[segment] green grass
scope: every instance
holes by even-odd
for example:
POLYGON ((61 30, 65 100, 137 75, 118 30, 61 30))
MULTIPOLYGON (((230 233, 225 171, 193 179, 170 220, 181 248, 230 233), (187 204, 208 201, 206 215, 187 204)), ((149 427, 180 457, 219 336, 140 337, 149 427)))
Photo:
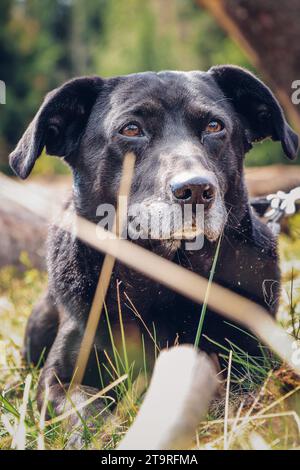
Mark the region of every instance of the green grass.
MULTIPOLYGON (((274 372, 274 364, 262 346, 260 358, 249 358, 247 353, 228 343, 223 356, 228 358, 231 350, 231 374, 228 379, 232 385, 227 405, 228 415, 224 416, 226 395, 220 390, 220 397, 214 401, 205 420, 199 426, 195 440, 195 448, 223 449, 225 440, 225 422, 227 427, 226 444, 230 449, 247 449, 265 446, 274 449, 291 449, 300 448, 300 393, 297 388, 300 384, 299 378, 283 366, 274 372), (236 373, 236 363, 244 367, 243 378, 236 373), (259 382, 263 380, 264 385, 258 387, 253 377, 259 382)), ((25 326, 33 305, 42 292, 47 280, 46 275, 31 268, 23 254, 25 269, 21 272, 10 267, 0 270, 0 449, 9 449, 16 444, 13 438, 19 430, 19 444, 28 449, 46 448, 51 449, 64 449, 70 436, 61 421, 44 427, 36 404, 36 392, 40 369, 26 366, 21 360, 21 350, 25 326), (23 427, 22 423, 22 406, 24 395, 29 390, 23 427)), ((99 374, 108 373, 112 383, 122 376, 126 377, 115 387, 117 404, 109 420, 100 415, 93 423, 95 432, 90 434, 89 423, 84 422, 85 448, 114 449, 135 417, 148 384, 150 367, 146 357, 144 337, 131 342, 122 323, 122 312, 120 308, 121 327, 119 337, 115 338, 110 330, 112 350, 106 372, 99 363, 99 374)), ((283 293, 278 316, 279 323, 295 337, 295 348, 299 347, 300 317, 300 216, 290 222, 292 236, 282 235, 280 241, 281 264, 283 285, 283 293)), ((153 341, 153 356, 157 354, 155 326, 149 333, 153 341)), ((112 401, 107 393, 103 400, 106 408, 110 410, 112 401)), ((300 358, 299 350, 295 349, 296 359, 300 358)), ((105 311, 108 321, 109 312, 105 311)))

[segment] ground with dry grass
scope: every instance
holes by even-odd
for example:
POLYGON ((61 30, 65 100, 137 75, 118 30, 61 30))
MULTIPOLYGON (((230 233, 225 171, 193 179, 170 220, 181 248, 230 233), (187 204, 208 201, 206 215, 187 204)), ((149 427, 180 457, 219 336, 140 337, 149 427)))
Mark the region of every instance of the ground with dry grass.
MULTIPOLYGON (((31 268, 25 253, 22 259, 25 269, 21 272, 11 267, 0 270, 0 416, 0 448, 62 449, 66 446, 69 436, 65 430, 62 421, 45 422, 37 410, 36 401, 36 388, 40 370, 26 367, 21 358, 21 350, 25 325, 33 304, 41 294, 47 281, 45 274, 31 268)), ((300 449, 300 382, 298 377, 284 366, 275 371, 265 364, 259 366, 259 372, 264 374, 264 383, 262 387, 256 388, 250 384, 248 390, 241 392, 233 389, 225 407, 225 400, 222 396, 214 402, 206 419, 200 424, 195 440, 195 448, 232 449, 267 448, 274 449, 300 449)), ((123 362, 120 354, 118 367, 112 363, 111 374, 112 382, 117 390, 118 403, 112 418, 105 421, 100 415, 95 424, 96 432, 92 437, 86 426, 86 447, 93 448, 111 449, 115 447, 136 415, 144 392, 147 386, 146 363, 141 369, 138 379, 133 381, 130 376, 133 366, 125 371, 121 371, 123 362), (120 377, 126 371, 129 378, 120 377)), ((281 264, 283 284, 281 303, 277 321, 295 338, 294 361, 300 362, 300 217, 296 216, 290 223, 290 235, 282 235, 280 239, 281 264)), ((234 381, 234 368, 228 380, 234 381)), ((105 404, 110 405, 110 399, 104 397, 105 404)))

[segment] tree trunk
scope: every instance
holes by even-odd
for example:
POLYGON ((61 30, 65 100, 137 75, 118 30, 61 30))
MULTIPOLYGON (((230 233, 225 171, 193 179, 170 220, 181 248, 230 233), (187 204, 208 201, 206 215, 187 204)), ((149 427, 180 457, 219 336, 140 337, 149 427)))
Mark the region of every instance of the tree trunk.
POLYGON ((300 78, 300 0, 287 0, 283 3, 278 1, 270 0, 198 0, 198 3, 208 9, 219 23, 236 42, 245 50, 253 64, 264 74, 266 80, 275 92, 285 110, 296 129, 300 132, 300 105, 293 104, 292 99, 293 90, 292 83, 300 78))

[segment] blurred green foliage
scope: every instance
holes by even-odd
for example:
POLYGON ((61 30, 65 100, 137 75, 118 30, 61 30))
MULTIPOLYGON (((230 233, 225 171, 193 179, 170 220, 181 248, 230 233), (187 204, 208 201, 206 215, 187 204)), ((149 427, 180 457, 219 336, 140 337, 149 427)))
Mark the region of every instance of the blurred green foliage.
MULTIPOLYGON (((219 27, 208 13, 195 4, 192 0, 0 0, 0 78, 7 83, 7 105, 0 105, 0 170, 8 172, 7 156, 36 112, 46 92, 75 75, 96 74, 107 76, 147 70, 174 69, 188 70, 193 69, 208 69, 211 65, 219 63, 233 63, 251 68, 243 52, 219 27)), ((279 144, 267 143, 256 146, 247 158, 247 164, 260 165, 285 161, 279 144)), ((67 171, 65 166, 57 159, 42 157, 34 173, 53 174, 67 171)))

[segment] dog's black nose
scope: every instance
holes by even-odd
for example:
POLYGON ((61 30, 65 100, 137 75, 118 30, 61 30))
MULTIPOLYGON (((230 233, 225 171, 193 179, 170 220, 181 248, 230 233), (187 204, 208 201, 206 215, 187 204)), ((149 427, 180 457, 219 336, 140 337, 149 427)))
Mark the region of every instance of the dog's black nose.
POLYGON ((196 176, 185 180, 175 179, 170 183, 171 190, 176 201, 183 203, 203 204, 205 209, 208 209, 212 204, 215 198, 216 191, 216 187, 207 178, 203 177, 196 176))

